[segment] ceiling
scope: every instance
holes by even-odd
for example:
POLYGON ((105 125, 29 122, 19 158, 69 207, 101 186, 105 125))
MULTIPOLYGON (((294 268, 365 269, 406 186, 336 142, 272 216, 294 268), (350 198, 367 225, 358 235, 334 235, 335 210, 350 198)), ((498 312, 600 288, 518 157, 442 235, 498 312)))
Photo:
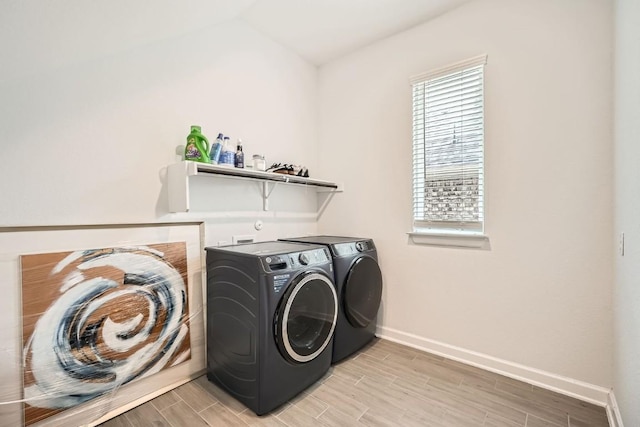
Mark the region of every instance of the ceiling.
POLYGON ((0 5, 0 51, 3 55, 3 62, 17 68, 51 66, 66 64, 85 58, 99 57, 188 33, 235 19, 244 21, 258 31, 295 52, 313 64, 321 65, 349 52, 433 18, 470 0, 134 0, 92 0, 1 0, 0 5))
POLYGON ((240 17, 259 31, 292 50, 315 65, 320 65, 366 45, 424 22, 452 9, 470 0, 257 0, 240 13, 240 17))

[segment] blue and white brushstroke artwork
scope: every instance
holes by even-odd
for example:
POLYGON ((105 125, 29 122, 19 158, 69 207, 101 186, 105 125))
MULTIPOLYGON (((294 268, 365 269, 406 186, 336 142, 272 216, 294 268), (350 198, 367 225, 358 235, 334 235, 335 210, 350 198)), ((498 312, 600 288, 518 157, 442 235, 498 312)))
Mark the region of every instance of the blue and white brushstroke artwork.
POLYGON ((25 425, 33 424, 61 411, 118 389, 122 385, 178 364, 190 358, 186 255, 185 242, 143 246, 112 248, 21 256, 23 321, 23 352, 25 425))

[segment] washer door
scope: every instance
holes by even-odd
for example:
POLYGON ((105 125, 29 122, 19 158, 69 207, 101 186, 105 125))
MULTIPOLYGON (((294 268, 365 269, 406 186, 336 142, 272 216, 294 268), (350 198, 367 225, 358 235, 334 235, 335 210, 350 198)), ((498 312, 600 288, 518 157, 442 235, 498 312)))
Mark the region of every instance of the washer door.
POLYGON ((377 313, 380 305, 382 293, 382 278, 380 269, 377 262, 371 257, 364 256, 359 258, 353 263, 351 268, 348 273, 343 286, 344 306, 344 311, 348 320, 354 327, 363 328, 367 326, 376 319, 377 313))
POLYGON ((288 359, 295 362, 303 363, 314 359, 325 349, 330 342, 335 328, 337 316, 337 297, 334 284, 328 277, 321 273, 309 272, 298 277, 290 284, 279 306, 275 324, 275 333, 278 346, 282 354, 288 359))

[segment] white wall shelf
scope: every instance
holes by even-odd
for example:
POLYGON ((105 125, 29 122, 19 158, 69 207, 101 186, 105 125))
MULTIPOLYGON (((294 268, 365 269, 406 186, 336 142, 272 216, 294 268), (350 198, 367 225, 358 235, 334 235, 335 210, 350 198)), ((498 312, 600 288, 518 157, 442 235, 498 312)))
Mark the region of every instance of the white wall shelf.
POLYGON ((190 208, 190 199, 189 178, 193 176, 207 176, 255 180, 262 183, 263 210, 268 211, 268 198, 278 183, 316 187, 317 192, 327 192, 332 193, 344 191, 341 186, 333 182, 322 180, 282 174, 208 164, 190 161, 183 161, 168 166, 167 171, 169 211, 173 213, 188 212, 190 208))

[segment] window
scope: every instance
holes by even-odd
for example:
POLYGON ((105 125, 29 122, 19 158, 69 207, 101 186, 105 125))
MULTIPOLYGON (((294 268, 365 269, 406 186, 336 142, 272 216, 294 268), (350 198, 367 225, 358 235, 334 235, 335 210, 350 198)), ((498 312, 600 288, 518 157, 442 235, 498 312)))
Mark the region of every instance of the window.
POLYGON ((413 102, 413 234, 426 233, 482 234, 484 229, 484 119, 483 74, 486 57, 485 55, 435 71, 411 78, 413 102))

